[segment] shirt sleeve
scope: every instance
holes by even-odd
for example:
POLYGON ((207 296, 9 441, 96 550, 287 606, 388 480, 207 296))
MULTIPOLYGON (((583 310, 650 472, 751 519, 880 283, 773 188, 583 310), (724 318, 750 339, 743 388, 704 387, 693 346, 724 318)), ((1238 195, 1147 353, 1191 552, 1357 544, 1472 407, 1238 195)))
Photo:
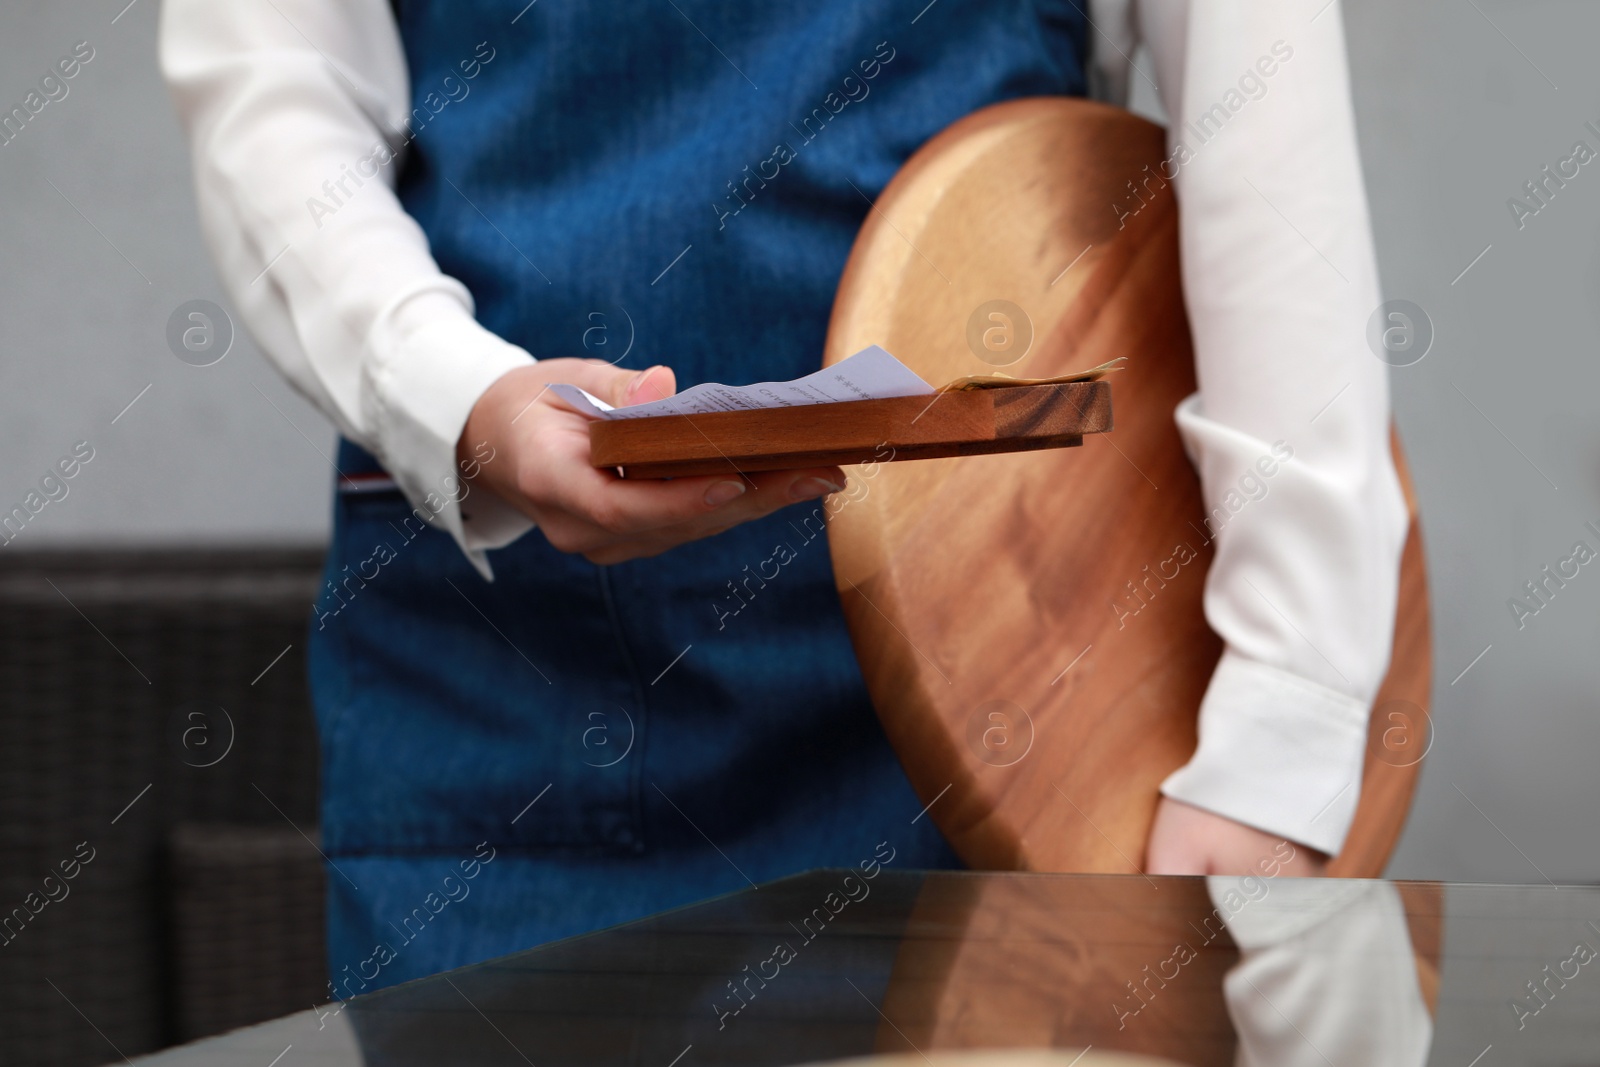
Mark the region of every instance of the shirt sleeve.
POLYGON ((533 359, 477 324, 469 291, 435 264, 425 236, 392 191, 412 133, 407 70, 388 0, 165 0, 160 27, 160 65, 192 147, 194 176, 202 227, 228 295, 270 360, 346 436, 376 455, 422 517, 451 533, 487 578, 486 550, 508 543, 531 528, 531 522, 486 490, 474 496, 465 521, 461 504, 471 490, 456 468, 456 445, 474 402, 499 376, 533 359))
POLYGON ((1361 782, 1369 708, 1388 666, 1407 513, 1390 450, 1387 368, 1365 344, 1366 322, 1381 300, 1354 125, 1340 3, 1320 0, 1104 0, 1096 6, 1096 83, 1114 95, 1144 75, 1130 65, 1137 38, 1148 44, 1168 125, 1168 175, 1179 198, 1182 278, 1195 348, 1198 388, 1175 412, 1180 433, 1199 473, 1215 552, 1204 596, 1205 615, 1226 646, 1200 708, 1198 750, 1161 788, 1165 795, 1326 852, 1337 853, 1353 819, 1361 782))
POLYGON ((1239 961, 1225 976, 1222 992, 1239 1041, 1234 1067, 1326 1067, 1330 1064, 1360 1064, 1364 1067, 1420 1067, 1428 1061, 1433 1034, 1433 1021, 1418 978, 1417 961, 1402 898, 1393 883, 1361 880, 1262 879, 1214 876, 1207 878, 1208 893, 1239 949, 1239 961))

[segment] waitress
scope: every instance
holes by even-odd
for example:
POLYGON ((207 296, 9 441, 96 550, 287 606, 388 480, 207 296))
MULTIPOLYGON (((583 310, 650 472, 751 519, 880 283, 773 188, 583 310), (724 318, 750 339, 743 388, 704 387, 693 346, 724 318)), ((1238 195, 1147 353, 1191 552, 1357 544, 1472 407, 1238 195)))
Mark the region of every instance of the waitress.
POLYGON ((823 865, 957 866, 881 734, 851 650, 823 543, 811 542, 732 619, 716 610, 734 581, 845 481, 837 468, 637 483, 590 468, 585 423, 544 389, 567 381, 620 405, 658 399, 683 384, 790 379, 817 369, 837 280, 869 205, 915 148, 974 109, 1021 96, 1126 92, 1141 26, 1169 115, 1211 117, 1208 140, 1176 159, 1185 275, 1202 390, 1177 413, 1212 504, 1279 439, 1294 449, 1270 496, 1233 517, 1219 535, 1206 609, 1228 647, 1203 706, 1200 750, 1168 783, 1145 864, 1153 871, 1245 871, 1288 839, 1305 874, 1340 844, 1356 805, 1367 709, 1385 668, 1405 514, 1388 450, 1386 378, 1362 339, 1379 296, 1352 122, 1339 11, 1296 0, 1108 0, 1087 14, 1075 0, 828 0, 801 8, 720 0, 450 0, 167 0, 162 13, 162 66, 192 141, 201 220, 231 299, 271 360, 341 430, 334 535, 312 629, 311 680, 322 744, 322 846, 329 860, 329 949, 336 994, 353 994, 823 865))

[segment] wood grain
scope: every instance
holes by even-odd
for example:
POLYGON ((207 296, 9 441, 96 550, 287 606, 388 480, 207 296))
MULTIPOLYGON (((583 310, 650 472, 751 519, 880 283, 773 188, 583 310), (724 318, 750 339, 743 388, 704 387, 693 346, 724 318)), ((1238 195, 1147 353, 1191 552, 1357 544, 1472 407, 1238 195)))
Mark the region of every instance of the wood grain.
POLYGON ((773 409, 595 421, 590 423, 591 463, 600 468, 622 468, 625 477, 653 478, 793 469, 805 467, 989 454, 1081 445, 1082 435, 1104 432, 1112 427, 1111 388, 1105 381, 1007 387, 773 409))
MULTIPOLYGON (((996 299, 1014 302, 1032 325, 1033 344, 1006 373, 1039 378, 1127 355, 1131 365, 1116 378, 1116 428, 1076 449, 898 465, 876 470, 871 492, 829 520, 829 536, 838 586, 863 671, 883 725, 931 816, 967 863, 982 868, 1122 872, 1140 869, 1161 781, 1195 750, 1197 709, 1222 646, 1203 618, 1201 598, 1212 549, 1198 481, 1173 424, 1174 407, 1195 389, 1193 357, 1180 286, 1176 207, 1170 188, 1148 180, 1163 155, 1163 131, 1123 111, 1081 100, 1037 99, 1005 103, 968 116, 921 149, 893 180, 860 233, 840 285, 823 362, 832 364, 869 343, 881 344, 933 382, 991 370, 994 360, 969 343, 972 312, 996 299)), ((1377 703, 1360 807, 1336 873, 1376 876, 1398 837, 1415 783, 1431 678, 1426 582, 1414 502, 1392 666, 1377 703), (1411 747, 1395 748, 1391 713, 1410 708, 1411 747)))
MULTIPOLYGON (((1224 912, 1202 878, 1116 878, 1020 877, 1001 880, 943 873, 927 877, 908 917, 885 994, 875 1047, 880 1052, 1036 1047, 1114 1049, 1166 1057, 1196 1067, 1232 1067, 1239 1044, 1224 993, 1224 977, 1242 959, 1224 912)), ((1436 1013, 1442 945, 1443 889, 1437 883, 1396 883, 1410 942, 1390 945, 1396 957, 1409 948, 1426 1009, 1436 1013)), ((1296 980, 1308 983, 1335 1014, 1348 999, 1350 976, 1311 950, 1296 980)), ((1301 882, 1278 886, 1265 879, 1252 888, 1264 899, 1275 894, 1277 908, 1306 907, 1313 915, 1320 909, 1314 884, 1301 882)), ((1347 912, 1324 910, 1318 924, 1344 922, 1347 912)))
POLYGON ((1192 1067, 1233 1067, 1237 1042, 1223 993, 1222 978, 1241 956, 1225 924, 1217 915, 1201 878, 1125 879, 1022 879, 999 881, 935 875, 926 881, 908 920, 881 1009, 887 1022, 878 1027, 876 1051, 1085 1046, 1165 1057, 1192 1067), (1194 952, 1174 978, 1173 956, 1180 944, 1194 952))

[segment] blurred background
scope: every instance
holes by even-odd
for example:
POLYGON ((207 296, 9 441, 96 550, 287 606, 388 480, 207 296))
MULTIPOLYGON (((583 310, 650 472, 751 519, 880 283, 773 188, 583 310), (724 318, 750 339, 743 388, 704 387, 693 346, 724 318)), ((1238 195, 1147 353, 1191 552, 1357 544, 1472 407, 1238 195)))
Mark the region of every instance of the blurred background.
MULTIPOLYGON (((82 864, 68 894, 0 935, 0 1061, 95 1064, 324 1001, 314 742, 304 688, 303 637, 328 526, 334 432, 325 420, 286 388, 243 332, 207 367, 175 357, 168 320, 193 300, 227 306, 198 233, 185 147, 156 67, 157 0, 7 5, 0 17, 0 104, 9 109, 82 41, 93 50, 77 77, 0 150, 0 249, 0 506, 9 511, 76 447, 79 468, 0 553, 0 915, 21 904, 65 860, 82 864)), ((1520 228, 1506 202, 1583 140, 1600 149, 1600 94, 1600 6, 1584 0, 1349 0, 1341 7, 1352 54, 1355 100, 1385 295, 1420 306, 1434 337, 1424 360, 1391 371, 1395 408, 1421 501, 1435 616, 1435 733, 1408 829, 1388 872, 1395 877, 1522 883, 1600 882, 1600 715, 1600 568, 1585 567, 1531 617, 1507 605, 1582 540, 1599 548, 1600 423, 1594 398, 1600 393, 1600 166, 1588 165, 1520 228)))

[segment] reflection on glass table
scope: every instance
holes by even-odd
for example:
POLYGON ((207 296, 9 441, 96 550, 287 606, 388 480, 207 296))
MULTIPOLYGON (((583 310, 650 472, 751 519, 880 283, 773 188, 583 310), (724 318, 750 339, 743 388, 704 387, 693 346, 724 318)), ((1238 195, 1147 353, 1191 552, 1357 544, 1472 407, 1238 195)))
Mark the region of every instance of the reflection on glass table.
POLYGON ((1343 1067, 1436 1064, 1487 1066, 1592 1062, 1600 1048, 1600 968, 1589 968, 1600 942, 1600 889, 1360 881, 898 871, 873 863, 866 870, 817 870, 658 916, 366 995, 147 1058, 140 1063, 268 1066, 381 1067, 464 1063, 494 1065, 781 1065, 896 1053, 943 1067, 951 1050, 1057 1049, 1056 1064, 1131 1063, 1108 1054, 1136 1054, 1178 1064, 1343 1067))

